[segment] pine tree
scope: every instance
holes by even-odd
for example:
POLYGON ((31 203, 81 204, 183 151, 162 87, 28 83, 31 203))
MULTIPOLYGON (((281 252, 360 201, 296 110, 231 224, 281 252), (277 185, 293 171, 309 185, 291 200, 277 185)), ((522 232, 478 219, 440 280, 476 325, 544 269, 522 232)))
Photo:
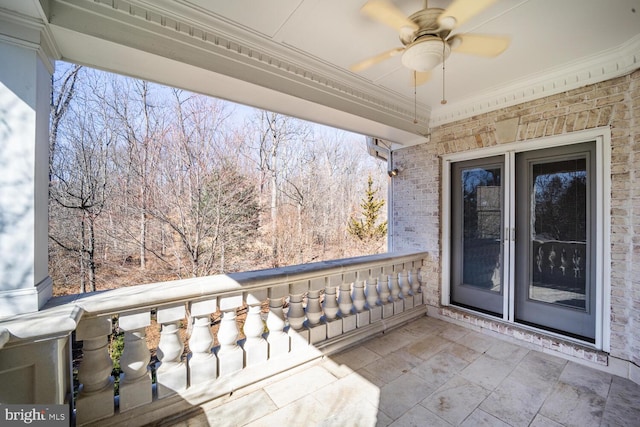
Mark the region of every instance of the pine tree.
POLYGON ((376 225, 382 208, 386 202, 382 199, 376 199, 378 189, 373 187, 373 179, 369 174, 365 196, 360 206, 362 211, 360 220, 351 215, 348 225, 347 231, 358 240, 366 243, 378 240, 384 237, 387 232, 387 220, 376 225))

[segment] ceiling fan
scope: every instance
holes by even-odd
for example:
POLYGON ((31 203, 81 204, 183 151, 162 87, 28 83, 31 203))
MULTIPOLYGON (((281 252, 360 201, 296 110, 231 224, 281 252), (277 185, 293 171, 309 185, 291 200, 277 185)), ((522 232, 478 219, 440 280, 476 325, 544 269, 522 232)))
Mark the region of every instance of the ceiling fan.
POLYGON ((429 71, 448 58, 451 51, 488 57, 494 57, 502 53, 509 45, 509 37, 500 35, 466 34, 449 35, 453 30, 495 2, 495 0, 456 0, 446 9, 428 7, 426 0, 424 8, 407 17, 388 0, 369 0, 360 11, 375 20, 397 30, 403 46, 382 53, 354 64, 350 68, 353 72, 358 72, 397 55, 402 54, 401 60, 403 65, 414 72, 414 86, 426 82, 429 77, 429 71))

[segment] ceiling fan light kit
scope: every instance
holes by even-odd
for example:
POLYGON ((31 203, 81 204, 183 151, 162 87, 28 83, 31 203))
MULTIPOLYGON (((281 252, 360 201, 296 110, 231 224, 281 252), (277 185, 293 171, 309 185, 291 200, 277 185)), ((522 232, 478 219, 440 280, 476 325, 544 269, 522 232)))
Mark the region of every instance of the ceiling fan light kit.
POLYGON ((401 58, 402 64, 411 70, 422 72, 430 71, 444 60, 447 59, 451 52, 450 45, 438 37, 430 36, 424 36, 406 48, 401 58))

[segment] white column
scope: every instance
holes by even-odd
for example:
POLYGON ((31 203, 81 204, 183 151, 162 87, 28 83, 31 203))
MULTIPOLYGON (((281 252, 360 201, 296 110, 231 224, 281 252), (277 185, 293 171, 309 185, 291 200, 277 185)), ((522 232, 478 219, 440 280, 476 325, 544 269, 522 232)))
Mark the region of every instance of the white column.
POLYGON ((145 327, 150 326, 150 315, 148 311, 130 313, 119 316, 118 324, 121 329, 125 331, 124 348, 120 360, 122 372, 119 385, 119 391, 120 413, 152 402, 152 395, 151 377, 148 368, 150 360, 150 353, 147 347, 145 327))
POLYGON ((180 335, 180 322, 184 321, 186 313, 185 304, 184 303, 173 306, 157 308, 157 322, 162 325, 157 354, 159 361, 156 372, 158 398, 163 398, 174 394, 187 388, 187 366, 183 358, 184 344, 180 335))
POLYGON ((26 20, 3 17, 0 22, 0 114, 0 238, 0 318, 39 310, 52 295, 52 282, 48 274, 48 215, 49 109, 53 64, 47 58, 49 48, 41 43, 41 29, 26 20))
POLYGON ((193 302, 190 309, 194 324, 189 342, 189 347, 192 353, 192 358, 188 361, 189 371, 189 383, 191 386, 205 383, 217 379, 217 357, 212 351, 212 347, 214 342, 214 338, 211 328, 210 315, 217 311, 217 297, 207 300, 193 302))
POLYGON ((81 321, 76 331, 76 340, 83 341, 83 358, 78 370, 78 379, 81 385, 79 394, 76 400, 76 420, 78 425, 86 424, 104 418, 112 416, 114 412, 114 381, 112 376, 113 364, 108 351, 108 336, 112 330, 111 319, 107 318, 95 318, 81 321))

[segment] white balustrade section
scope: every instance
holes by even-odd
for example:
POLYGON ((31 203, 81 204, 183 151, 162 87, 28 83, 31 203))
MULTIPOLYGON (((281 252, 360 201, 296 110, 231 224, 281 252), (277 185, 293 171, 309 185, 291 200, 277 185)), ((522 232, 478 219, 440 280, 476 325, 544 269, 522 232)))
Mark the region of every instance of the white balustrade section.
MULTIPOLYGON (((63 308, 73 303, 78 320, 75 339, 83 342, 83 357, 78 369, 79 390, 75 403, 77 425, 86 425, 106 418, 123 416, 123 422, 138 413, 147 422, 158 408, 151 403, 160 399, 177 404, 173 396, 187 396, 193 386, 198 397, 233 391, 244 372, 267 376, 274 373, 268 362, 278 359, 277 369, 286 369, 288 359, 293 367, 310 357, 320 357, 319 349, 329 354, 355 344, 372 335, 426 314, 421 293, 423 260, 427 253, 384 254, 252 272, 246 272, 131 287, 83 296, 70 303, 62 303, 63 308), (114 381, 111 375, 113 364, 109 354, 109 338, 113 332, 111 319, 117 319, 118 330, 124 333, 124 348, 120 357, 121 371, 118 405, 114 405, 114 381), (148 348, 146 329, 151 325, 160 329, 160 339, 156 349, 148 348), (155 395, 149 365, 154 349, 157 357, 155 395), (242 328, 244 339, 240 340, 237 313, 247 313, 242 328), (219 326, 211 321, 220 315, 219 326)), ((9 326, 0 322, 4 347, 24 344, 26 338, 15 339, 9 326)), ((33 342, 55 335, 49 326, 46 337, 33 336, 33 342)), ((257 381, 254 376, 246 384, 257 381)))

